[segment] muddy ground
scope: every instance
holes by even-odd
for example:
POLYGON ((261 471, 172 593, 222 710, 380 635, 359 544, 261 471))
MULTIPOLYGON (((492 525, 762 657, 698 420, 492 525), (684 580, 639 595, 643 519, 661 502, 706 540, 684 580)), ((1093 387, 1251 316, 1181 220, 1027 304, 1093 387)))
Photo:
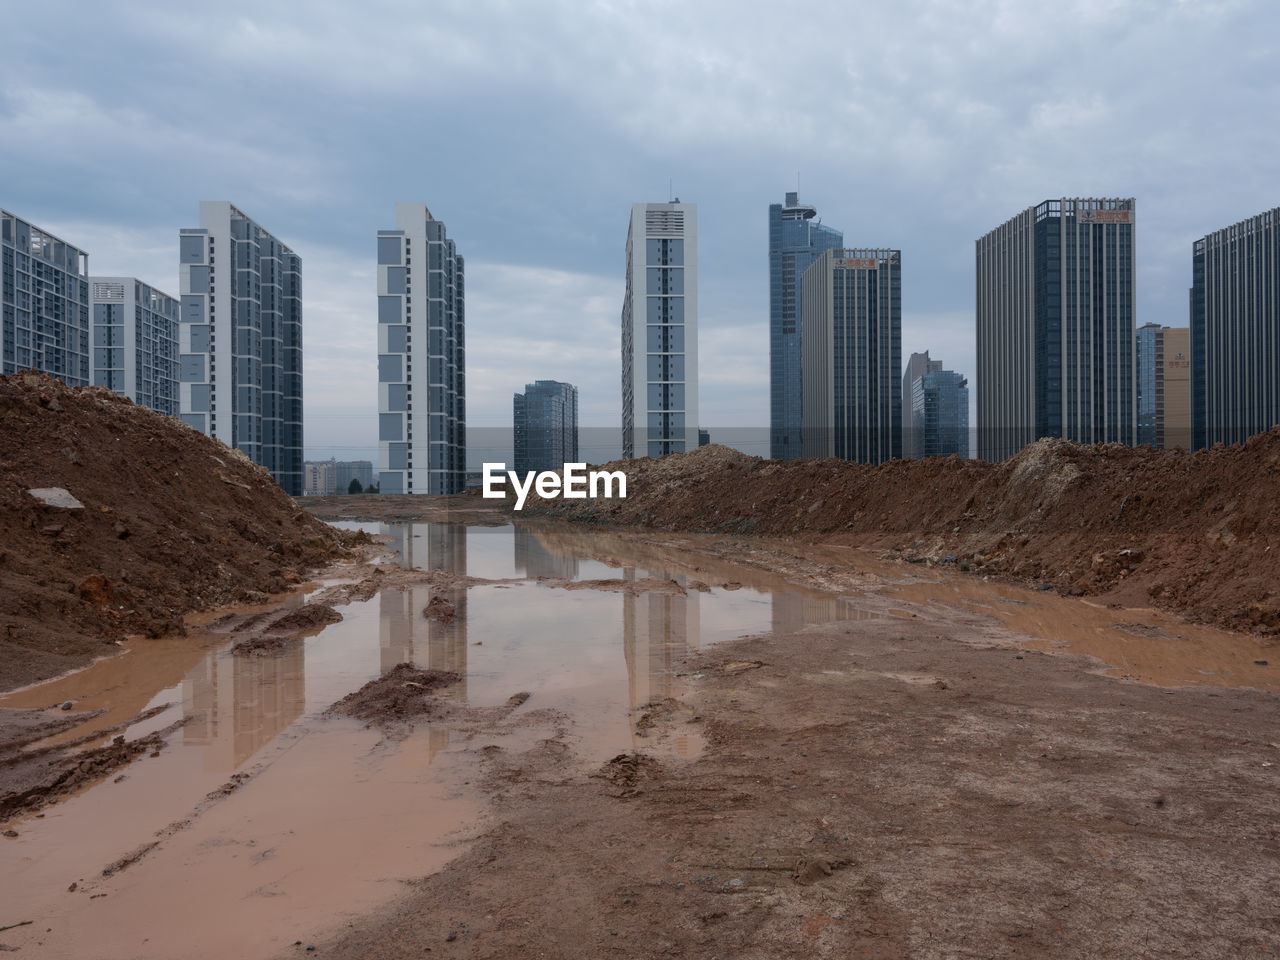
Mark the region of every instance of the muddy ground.
MULTIPOLYGON (((660 579, 541 582, 550 587, 662 594, 749 583, 763 570, 832 596, 856 594, 871 617, 740 639, 690 654, 674 666, 691 693, 643 705, 633 720, 641 746, 606 763, 585 762, 563 715, 518 693, 483 716, 452 696, 448 677, 391 671, 334 710, 370 724, 392 743, 414 724, 456 720, 461 752, 489 803, 486 821, 450 864, 407 885, 391 906, 334 936, 330 928, 302 931, 293 954, 346 957, 1161 957, 1263 957, 1280 952, 1280 789, 1280 707, 1265 635, 1256 639, 1258 689, 1156 686, 1114 679, 1090 658, 1037 652, 982 610, 912 601, 874 563, 852 560, 841 533, 805 532, 783 538, 634 529, 669 522, 656 514, 624 521, 600 542, 597 559, 611 562, 610 545, 691 571, 686 585, 660 579), (674 743, 703 745, 693 759, 678 759, 674 743)), ((76 710, 7 712, 10 736, 0 764, 8 830, 18 832, 47 805, 117 771, 142 751, 159 750, 166 730, 122 745, 108 729, 47 751, 29 749, 50 736, 72 736, 76 710)), ((342 615, 343 604, 417 584, 456 589, 488 582, 469 576, 359 562, 310 600, 310 610, 231 615, 213 622, 248 657, 296 642, 342 615)), ((476 499, 348 497, 304 504, 326 518, 504 523, 511 517, 476 499)), ((980 564, 965 560, 972 574, 1016 577, 1020 533, 980 564)), ((1042 452, 1037 511, 1074 481, 1057 484, 1061 464, 1042 452)), ((1271 536, 1264 517, 1253 532, 1231 533, 1252 558, 1271 536)), ((39 956, 39 937, 25 929, 0 932, 0 945, 22 944, 39 956)), ((758 469, 732 457, 725 468, 747 492, 758 469)), ((421 612, 433 620, 466 615, 442 603, 421 612)), ((543 522, 536 527, 546 545, 571 535, 543 522)), ((1124 602, 1123 589, 1088 587, 1106 603, 1124 602)), ((907 543, 900 558, 943 561, 907 543)), ((1243 599, 1270 567, 1262 571, 1224 603, 1243 599)), ((128 867, 135 876, 156 861, 144 858, 128 867)), ((896 545, 872 538, 875 557, 896 545)))
MULTIPOLYGON (((791 635, 750 637, 692 654, 676 668, 694 690, 687 698, 650 704, 637 720, 654 747, 584 767, 563 730, 549 725, 532 749, 475 738, 469 748, 492 803, 492 825, 448 867, 413 884, 394 907, 317 948, 320 955, 348 958, 488 957, 1262 957, 1280 949, 1280 827, 1280 704, 1275 693, 1247 689, 1165 688, 1104 677, 1096 660, 1028 651, 984 614, 886 599, 879 618, 808 627, 791 635), (692 736, 706 743, 697 759, 680 761, 661 745, 692 736)), ((662 559, 677 557, 722 579, 725 559, 747 560, 747 567, 783 571, 794 582, 840 592, 878 590, 876 577, 795 545, 751 539, 619 533, 662 559)), ((393 578, 432 575, 400 570, 393 578)))
POLYGON ((903 561, 954 565, 974 572, 1046 584, 1064 594, 1100 597, 1129 606, 1158 606, 1201 621, 1273 636, 1280 633, 1280 429, 1276 428, 1238 445, 1194 452, 1040 440, 1003 463, 943 458, 892 461, 876 467, 833 459, 783 462, 751 457, 717 444, 657 460, 619 461, 605 468, 627 472, 626 499, 541 499, 531 493, 522 514, 596 525, 784 537, 808 543, 843 543, 892 551, 903 561))

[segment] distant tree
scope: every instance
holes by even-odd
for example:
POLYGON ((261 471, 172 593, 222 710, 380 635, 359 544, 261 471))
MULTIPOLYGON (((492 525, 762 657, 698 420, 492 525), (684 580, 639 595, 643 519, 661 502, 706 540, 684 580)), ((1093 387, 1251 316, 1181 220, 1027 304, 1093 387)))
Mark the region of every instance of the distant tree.
POLYGON ((358 479, 353 477, 348 487, 347 492, 349 494, 360 494, 363 492, 363 488, 358 479))
POLYGON ((365 489, 365 493, 370 494, 376 494, 380 493, 380 482, 376 482, 365 489))

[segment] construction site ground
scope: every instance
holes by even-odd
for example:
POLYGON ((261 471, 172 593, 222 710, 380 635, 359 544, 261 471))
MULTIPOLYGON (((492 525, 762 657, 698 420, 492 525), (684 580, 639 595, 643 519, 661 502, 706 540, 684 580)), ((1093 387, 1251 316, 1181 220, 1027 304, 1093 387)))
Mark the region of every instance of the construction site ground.
POLYGON ((1160 957, 1268 957, 1280 952, 1280 675, 1276 671, 1275 435, 1194 456, 1040 443, 1001 466, 942 460, 865 469, 822 460, 776 465, 719 449, 632 465, 626 501, 536 503, 520 514, 481 498, 338 497, 298 506, 227 448, 106 394, 28 376, 0 379, 4 524, 0 738, 0 948, 33 957, 1160 957), (28 490, 67 489, 82 507, 49 506, 28 490))

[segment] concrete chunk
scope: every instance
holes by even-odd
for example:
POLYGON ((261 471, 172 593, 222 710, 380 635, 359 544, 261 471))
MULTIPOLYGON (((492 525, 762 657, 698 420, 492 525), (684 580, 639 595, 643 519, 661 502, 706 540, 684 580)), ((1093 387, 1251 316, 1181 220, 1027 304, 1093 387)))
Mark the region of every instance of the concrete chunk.
POLYGON ((50 507, 71 510, 79 510, 84 509, 84 505, 65 489, 56 488, 36 488, 28 489, 28 493, 44 505, 50 507))

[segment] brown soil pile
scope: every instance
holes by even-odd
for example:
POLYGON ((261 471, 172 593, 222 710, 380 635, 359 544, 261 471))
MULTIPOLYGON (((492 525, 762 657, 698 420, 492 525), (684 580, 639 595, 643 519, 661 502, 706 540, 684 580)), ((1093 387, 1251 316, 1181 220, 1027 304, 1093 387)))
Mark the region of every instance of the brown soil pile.
POLYGON ((1111 594, 1122 603, 1158 605, 1235 628, 1270 633, 1280 632, 1280 531, 1280 427, 1240 445, 1190 453, 1108 445, 1086 446, 1060 440, 1040 440, 1001 464, 959 459, 901 460, 874 467, 832 459, 783 462, 750 457, 717 445, 660 460, 617 461, 607 468, 627 472, 627 499, 540 500, 532 493, 524 513, 588 522, 857 543, 902 551, 905 560, 956 564, 963 569, 1049 582, 1067 594, 1111 594))
POLYGON ((0 689, 7 689, 60 673, 103 653, 123 634, 161 635, 182 630, 181 616, 188 611, 285 590, 303 572, 343 553, 343 535, 299 509, 264 470, 220 442, 103 388, 72 388, 49 376, 26 373, 0 379, 0 689), (81 510, 46 506, 26 491, 33 488, 64 488, 84 506, 81 510))
POLYGON ((460 673, 447 671, 419 669, 408 663, 401 663, 385 674, 343 698, 328 709, 327 714, 353 717, 372 725, 393 726, 408 723, 416 719, 429 719, 447 712, 443 703, 434 695, 435 691, 457 684, 463 679, 460 673))

